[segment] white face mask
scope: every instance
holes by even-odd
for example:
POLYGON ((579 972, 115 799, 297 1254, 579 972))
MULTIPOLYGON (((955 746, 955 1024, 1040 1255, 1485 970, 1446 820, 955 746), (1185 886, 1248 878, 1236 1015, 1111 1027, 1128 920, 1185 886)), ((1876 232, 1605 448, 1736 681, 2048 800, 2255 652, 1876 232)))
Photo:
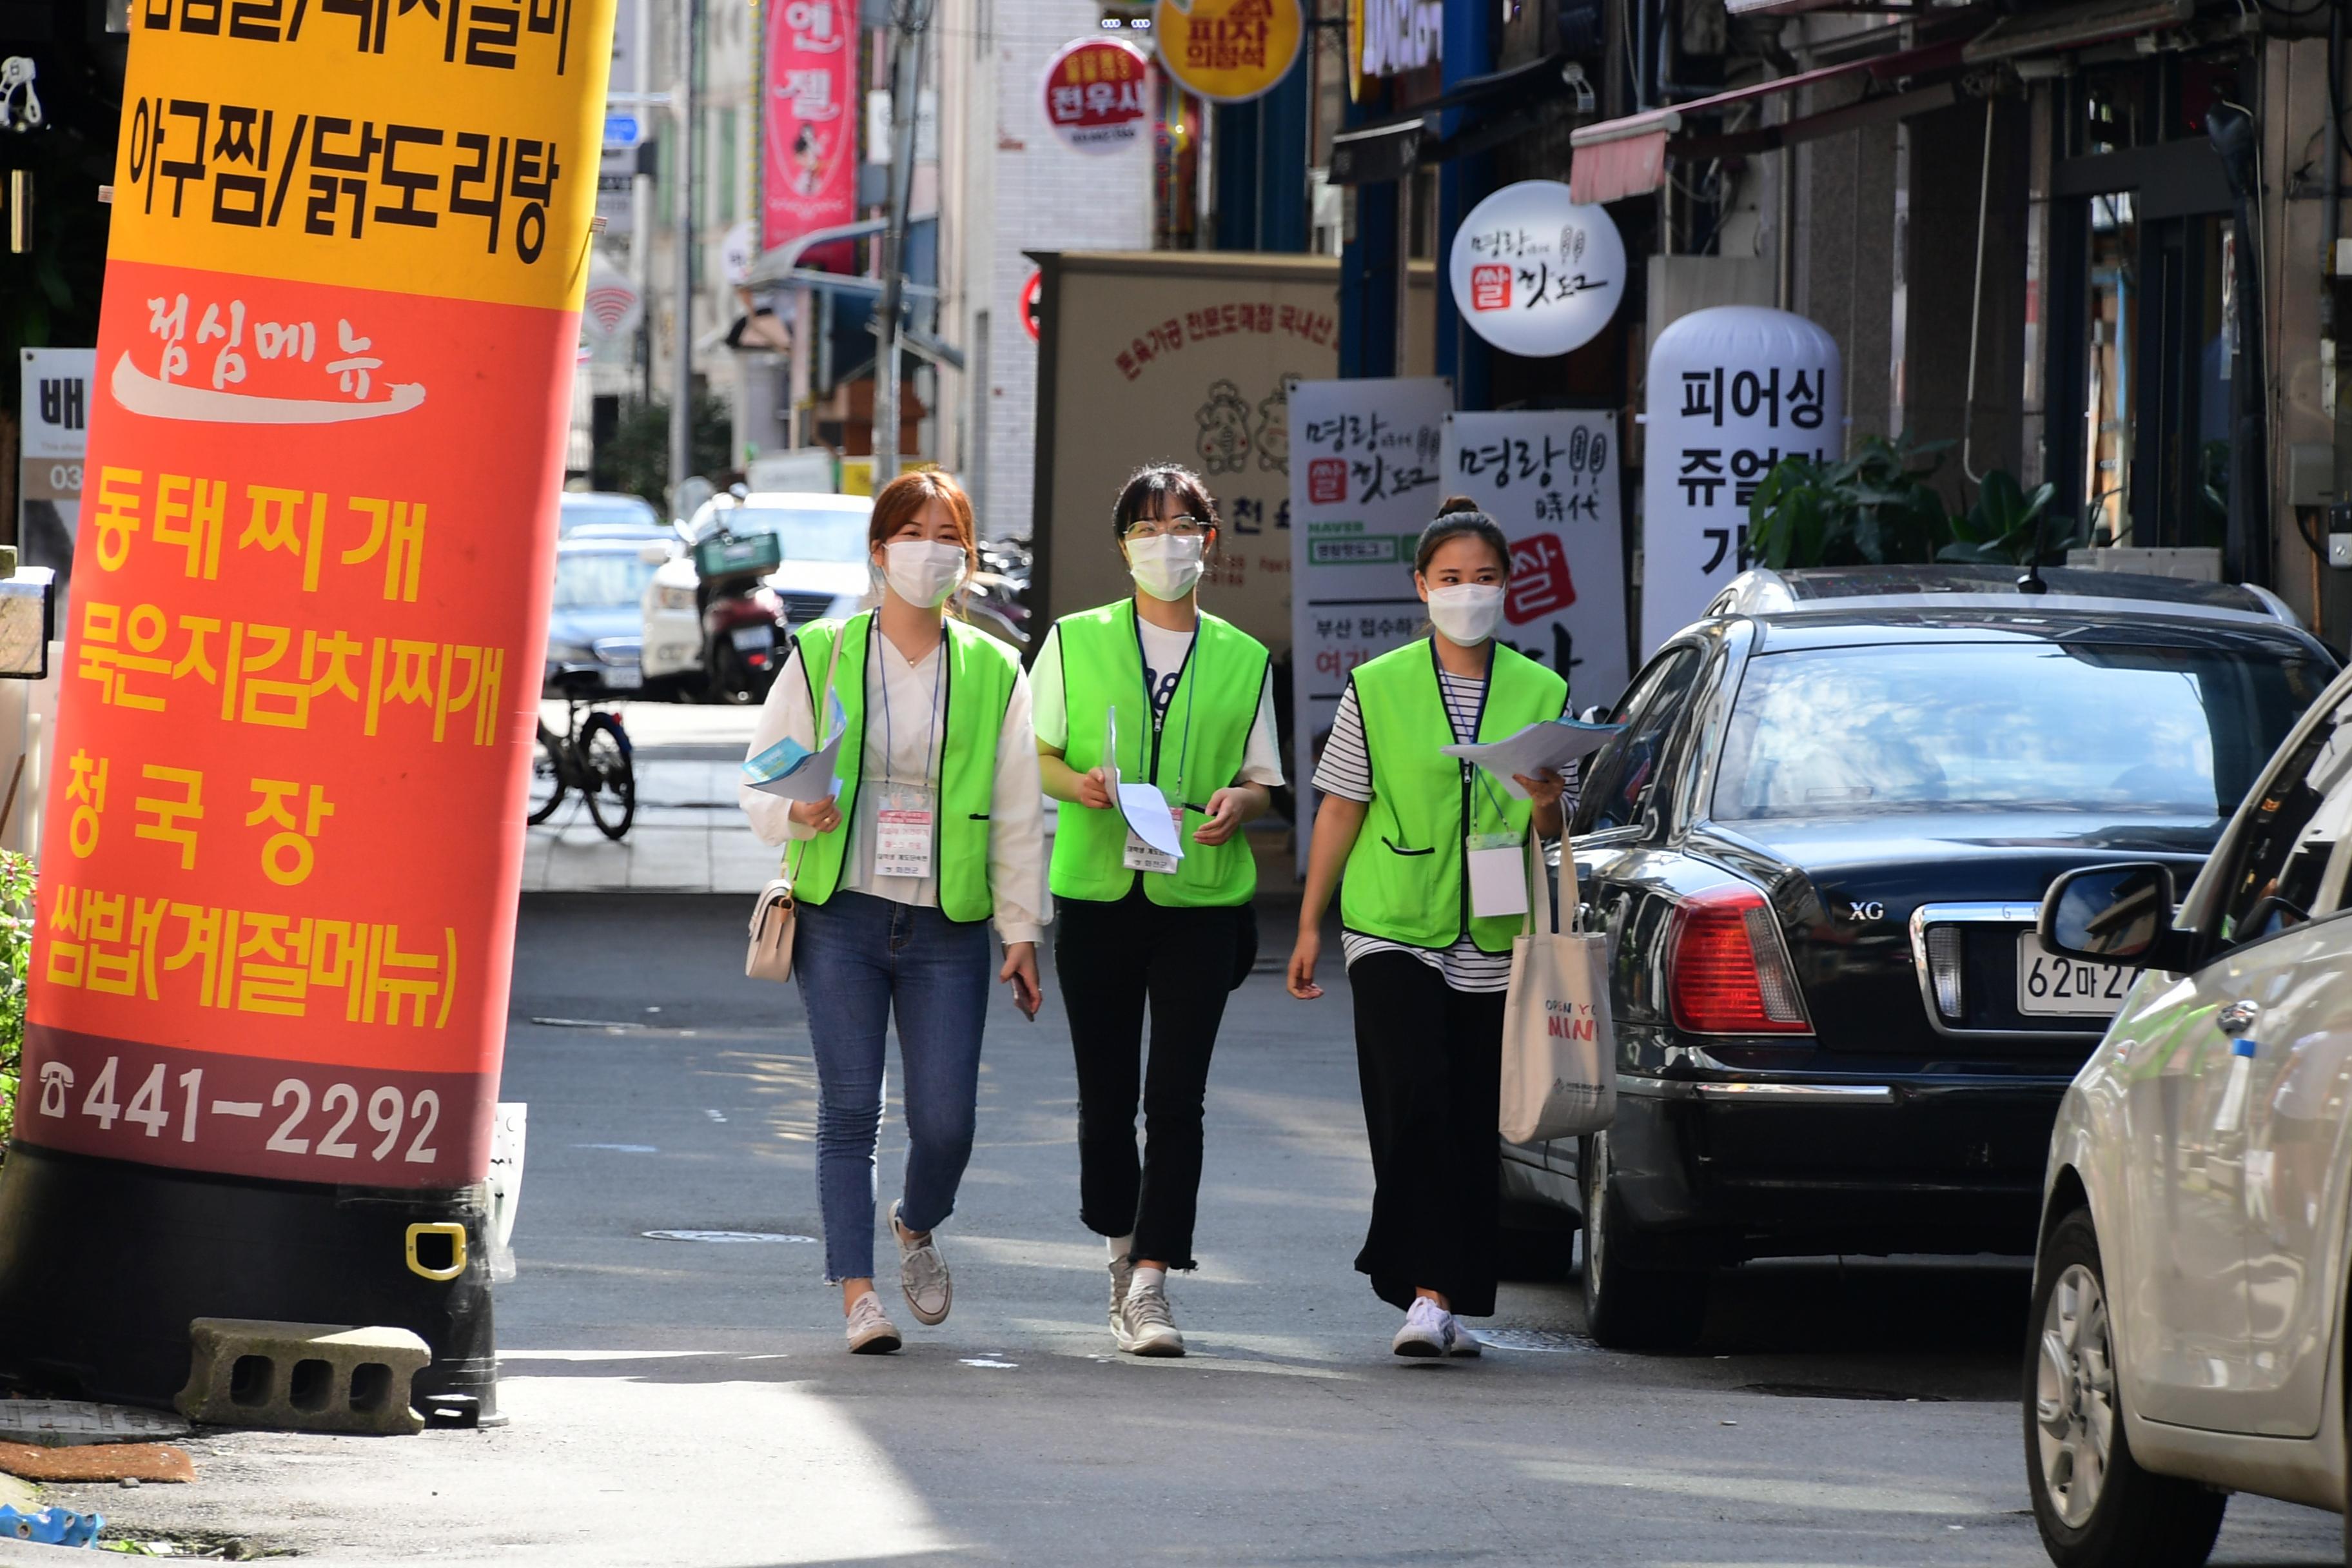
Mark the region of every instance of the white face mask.
POLYGON ((1469 584, 1431 589, 1427 601, 1428 616, 1438 633, 1460 647, 1475 647, 1491 637, 1502 616, 1505 591, 1498 585, 1469 584))
POLYGON ((906 602, 921 609, 934 609, 944 604, 962 584, 969 566, 968 555, 961 545, 932 540, 900 540, 886 545, 884 576, 892 591, 906 602))
POLYGON ((1176 602, 1187 597, 1202 575, 1205 538, 1162 535, 1130 541, 1127 546, 1130 574, 1141 590, 1162 601, 1176 602))

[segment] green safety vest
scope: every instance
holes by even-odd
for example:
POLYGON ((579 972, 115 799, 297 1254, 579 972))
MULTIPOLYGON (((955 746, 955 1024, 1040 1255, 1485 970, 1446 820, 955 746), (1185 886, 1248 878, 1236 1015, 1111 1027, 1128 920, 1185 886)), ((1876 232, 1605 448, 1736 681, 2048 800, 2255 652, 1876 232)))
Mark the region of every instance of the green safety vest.
MULTIPOLYGON (((1211 795, 1238 779, 1250 733, 1257 717, 1270 655, 1263 644, 1217 616, 1201 613, 1194 639, 1160 728, 1155 731, 1134 602, 1128 600, 1065 617, 1056 624, 1066 717, 1065 761, 1081 773, 1103 764, 1108 714, 1118 712, 1118 773, 1127 782, 1150 781, 1184 811, 1183 856, 1175 871, 1144 876, 1147 897, 1164 907, 1235 906, 1250 902, 1256 884, 1255 862, 1244 833, 1213 847, 1192 841, 1211 795)), ((1123 865, 1129 828, 1118 811, 1065 803, 1059 809, 1051 864, 1050 888, 1059 897, 1113 902, 1129 893, 1139 874, 1123 865)))
MULTIPOLYGON (((1344 870, 1342 921, 1353 930, 1415 947, 1443 949, 1454 944, 1466 926, 1475 943, 1483 952, 1507 952, 1522 924, 1520 916, 1471 918, 1468 906, 1467 841, 1470 834, 1510 834, 1523 840, 1531 825, 1533 804, 1512 796, 1467 762, 1441 753, 1454 739, 1439 685, 1436 653, 1430 642, 1414 641, 1358 667, 1350 676, 1368 747, 1374 796, 1344 870)), ((1503 739, 1531 724, 1559 719, 1567 700, 1567 684, 1556 672, 1496 642, 1475 735, 1481 743, 1503 739)))
MULTIPOLYGON (((945 725, 939 747, 939 797, 935 820, 934 861, 941 912, 950 921, 971 922, 988 919, 993 909, 988 869, 988 848, 999 738, 1020 667, 1012 648, 952 618, 946 620, 945 725)), ((842 647, 833 684, 846 714, 837 771, 846 786, 838 805, 845 826, 791 845, 787 872, 797 901, 822 906, 838 888, 862 776, 866 668, 879 651, 873 611, 841 621, 817 621, 801 629, 796 639, 820 736, 824 733, 826 704, 816 685, 824 680, 836 635, 842 647)))

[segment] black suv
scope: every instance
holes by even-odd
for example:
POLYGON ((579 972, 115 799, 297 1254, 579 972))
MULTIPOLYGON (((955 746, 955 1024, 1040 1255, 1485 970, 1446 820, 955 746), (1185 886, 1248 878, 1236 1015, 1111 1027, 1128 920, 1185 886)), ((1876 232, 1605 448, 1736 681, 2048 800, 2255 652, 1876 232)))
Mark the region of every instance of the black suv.
POLYGON ((2057 569, 2020 588, 2012 570, 1939 566, 1745 574, 1643 668, 1611 717, 1627 728, 1586 766, 1572 827, 1587 928, 1610 934, 1621 1094, 1613 1127, 1576 1148, 1514 1152, 1518 1198, 1572 1184, 1585 1231, 1588 1325, 1604 1344, 1674 1344, 1696 1335, 1709 1268, 1766 1255, 2031 1252, 2048 1137, 2062 1091, 2103 1032, 2130 976, 2042 954, 2032 934, 2039 899, 2059 871, 2105 861, 2163 859, 2185 887, 2274 747, 2336 671, 2335 658, 2260 589, 2057 569))

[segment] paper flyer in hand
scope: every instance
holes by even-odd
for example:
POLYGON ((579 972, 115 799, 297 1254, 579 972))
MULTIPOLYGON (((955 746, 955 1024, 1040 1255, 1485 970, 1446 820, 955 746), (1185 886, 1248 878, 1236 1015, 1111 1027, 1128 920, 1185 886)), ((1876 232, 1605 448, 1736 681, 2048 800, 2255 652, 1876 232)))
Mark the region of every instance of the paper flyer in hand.
POLYGON ((1134 835, 1154 849, 1181 861, 1184 851, 1174 816, 1165 796, 1156 785, 1146 783, 1122 783, 1117 785, 1117 799, 1122 815, 1134 835))
POLYGON ((814 752, 787 737, 741 764, 742 781, 751 787, 790 801, 810 803, 838 795, 843 785, 835 773, 843 739, 837 732, 833 740, 814 752))
POLYGON ((1440 749, 1446 755, 1469 760, 1493 773, 1513 798, 1528 799, 1528 794, 1515 782, 1515 774, 1534 777, 1546 769, 1562 773, 1570 764, 1600 749, 1622 730, 1622 724, 1597 724, 1564 719, 1536 723, 1494 742, 1448 745, 1440 749))

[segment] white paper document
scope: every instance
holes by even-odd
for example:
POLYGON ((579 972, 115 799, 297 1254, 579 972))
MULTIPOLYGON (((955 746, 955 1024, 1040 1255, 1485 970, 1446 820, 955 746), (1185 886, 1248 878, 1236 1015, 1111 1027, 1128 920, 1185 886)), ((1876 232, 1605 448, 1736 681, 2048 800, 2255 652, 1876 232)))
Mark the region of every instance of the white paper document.
POLYGON ((835 772, 843 738, 840 733, 815 752, 787 738, 742 763, 742 781, 753 788, 793 802, 811 803, 839 795, 843 785, 835 772))
POLYGON ((1172 861, 1181 861, 1184 856, 1176 816, 1161 791, 1156 785, 1146 783, 1120 783, 1117 787, 1117 796, 1121 813, 1133 835, 1152 850, 1172 861))
POLYGON ((1469 760, 1494 774, 1513 798, 1529 799, 1528 793, 1516 783, 1514 775, 1536 776, 1545 768, 1563 773, 1570 763, 1600 749, 1624 728, 1619 724, 1595 724, 1569 720, 1539 721, 1499 741, 1486 743, 1454 744, 1441 748, 1444 754, 1469 760))

